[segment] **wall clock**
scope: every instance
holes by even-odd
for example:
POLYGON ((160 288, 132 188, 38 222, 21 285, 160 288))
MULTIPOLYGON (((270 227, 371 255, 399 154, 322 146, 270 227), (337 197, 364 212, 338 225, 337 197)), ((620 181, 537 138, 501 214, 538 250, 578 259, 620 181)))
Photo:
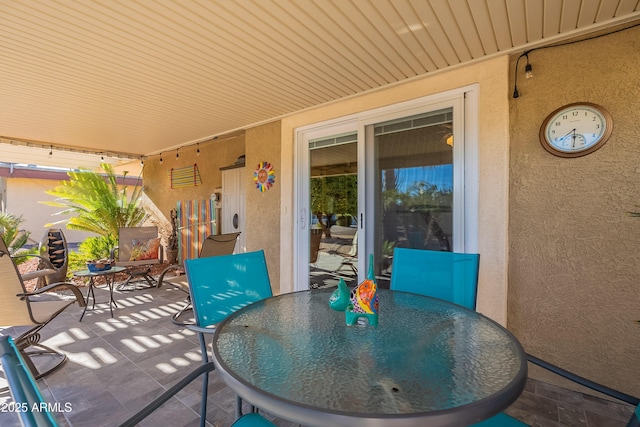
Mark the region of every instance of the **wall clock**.
POLYGON ((603 107, 596 104, 585 102, 579 102, 566 105, 557 109, 547 116, 540 129, 539 135, 542 146, 550 153, 561 157, 579 157, 593 152, 603 146, 609 138, 613 129, 613 123, 612 116, 603 107))

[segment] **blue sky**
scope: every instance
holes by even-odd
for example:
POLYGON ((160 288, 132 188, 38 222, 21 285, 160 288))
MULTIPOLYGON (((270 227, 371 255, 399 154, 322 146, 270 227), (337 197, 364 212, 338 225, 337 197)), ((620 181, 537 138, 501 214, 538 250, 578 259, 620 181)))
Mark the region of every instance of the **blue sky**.
POLYGON ((418 167, 395 169, 399 191, 404 192, 412 185, 417 182, 423 182, 435 185, 442 191, 452 191, 453 187, 453 164, 446 164, 444 165, 426 166, 418 167))

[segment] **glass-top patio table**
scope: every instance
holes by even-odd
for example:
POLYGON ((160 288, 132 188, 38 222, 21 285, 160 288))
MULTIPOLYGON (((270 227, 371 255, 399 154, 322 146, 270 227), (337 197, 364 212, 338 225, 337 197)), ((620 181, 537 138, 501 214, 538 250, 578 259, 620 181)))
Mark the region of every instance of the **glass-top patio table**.
POLYGON ((489 418, 507 407, 517 399, 524 387, 527 375, 526 356, 520 344, 508 330, 481 314, 441 300, 402 292, 379 290, 379 327, 345 325, 345 313, 331 310, 328 303, 331 290, 313 290, 280 295, 243 307, 220 324, 213 338, 213 359, 222 378, 240 397, 268 413, 308 426, 457 426, 468 425, 489 418))

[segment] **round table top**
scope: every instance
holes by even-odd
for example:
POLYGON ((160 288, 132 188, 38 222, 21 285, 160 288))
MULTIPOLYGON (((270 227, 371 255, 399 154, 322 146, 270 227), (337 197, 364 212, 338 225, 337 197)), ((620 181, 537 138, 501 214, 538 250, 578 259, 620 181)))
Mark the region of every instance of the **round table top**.
POLYGON ((95 271, 93 272, 87 269, 79 270, 73 272, 74 276, 81 277, 93 276, 97 276, 111 274, 115 274, 126 270, 126 267, 118 266, 112 266, 109 270, 95 271))
POLYGON ((526 356, 519 342, 503 327, 481 314, 441 300, 402 292, 379 290, 379 327, 346 325, 344 313, 330 309, 328 300, 332 290, 313 290, 280 295, 242 308, 219 325, 213 340, 214 361, 225 382, 239 395, 265 411, 286 419, 313 426, 340 425, 351 426, 467 425, 488 418, 509 406, 522 393, 527 377, 526 356))

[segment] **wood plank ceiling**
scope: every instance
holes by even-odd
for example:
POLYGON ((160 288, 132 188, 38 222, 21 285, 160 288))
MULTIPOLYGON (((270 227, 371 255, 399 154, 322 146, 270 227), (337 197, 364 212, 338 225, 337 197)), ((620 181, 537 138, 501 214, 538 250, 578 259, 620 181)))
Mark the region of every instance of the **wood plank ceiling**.
MULTIPOLYGON (((54 145, 104 152, 108 157, 120 152, 133 157, 157 153, 279 118, 295 112, 485 58, 512 53, 635 20, 640 19, 640 1, 636 0, 179 0, 92 0, 0 0, 0 162, 16 162, 24 148, 15 144, 19 141, 35 141, 44 147, 54 145)), ((40 163, 55 163, 45 147, 39 154, 31 147, 29 158, 43 154, 40 163)))

